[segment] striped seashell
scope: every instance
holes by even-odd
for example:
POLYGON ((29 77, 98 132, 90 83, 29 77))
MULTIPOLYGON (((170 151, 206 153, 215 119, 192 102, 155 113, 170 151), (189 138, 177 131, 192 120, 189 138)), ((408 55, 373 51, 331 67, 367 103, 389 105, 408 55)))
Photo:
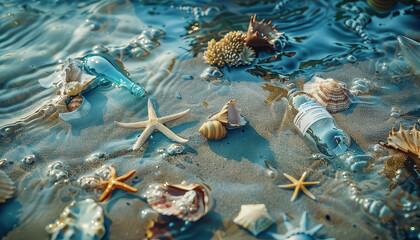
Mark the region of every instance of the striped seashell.
POLYGON ((77 96, 71 99, 69 103, 67 104, 67 108, 69 112, 72 112, 79 108, 82 105, 83 101, 83 97, 79 95, 80 96, 77 96))
POLYGON ((223 138, 227 133, 227 131, 226 129, 219 121, 215 120, 210 120, 212 121, 207 121, 200 127, 199 132, 205 137, 209 139, 215 140, 219 140, 223 138))
POLYGON ((247 124, 245 117, 240 114, 240 110, 237 106, 238 102, 236 99, 232 99, 224 105, 220 111, 216 113, 211 115, 208 119, 211 120, 216 120, 222 123, 226 128, 231 129, 241 127, 247 124))
POLYGON ((209 212, 213 204, 208 192, 205 187, 198 183, 187 183, 183 183, 174 185, 166 184, 152 184, 146 194, 148 204, 156 211, 164 215, 175 216, 185 221, 196 221, 209 212))
POLYGON ((350 91, 343 87, 343 84, 336 82, 332 78, 324 79, 315 75, 314 75, 310 82, 305 83, 303 91, 308 93, 312 95, 316 100, 319 103, 326 108, 327 111, 331 113, 336 113, 344 111, 350 108, 351 104, 352 93, 350 91))
POLYGON ((404 129, 401 124, 399 131, 396 131, 395 128, 392 128, 387 139, 388 143, 380 142, 381 145, 386 147, 395 149, 401 151, 405 153, 411 153, 417 156, 418 159, 420 159, 420 131, 418 125, 414 125, 412 129, 404 129))
POLYGON ((7 175, 4 171, 0 170, 0 203, 2 203, 6 202, 7 199, 11 198, 14 192, 15 186, 14 188, 14 183, 7 175))

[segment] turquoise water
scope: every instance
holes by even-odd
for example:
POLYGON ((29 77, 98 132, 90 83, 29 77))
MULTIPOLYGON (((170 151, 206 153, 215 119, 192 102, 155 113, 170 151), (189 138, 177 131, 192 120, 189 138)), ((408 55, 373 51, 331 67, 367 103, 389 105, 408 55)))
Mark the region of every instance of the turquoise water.
POLYGON ((392 151, 379 147, 376 142, 386 139, 392 127, 410 128, 420 120, 420 80, 398 47, 397 36, 401 35, 420 40, 419 12, 408 2, 401 1, 390 11, 380 13, 362 1, 296 1, 121 1, 4 1, 0 4, 0 168, 14 181, 16 189, 13 197, 0 205, 0 235, 3 239, 50 238, 44 227, 56 220, 65 207, 74 200, 80 201, 90 197, 98 199, 104 190, 86 187, 79 183, 83 177, 106 176, 107 166, 113 164, 119 177, 135 168, 136 172, 126 183, 138 189, 137 194, 116 189, 109 200, 99 204, 104 209, 105 239, 137 239, 145 237, 147 217, 142 211, 152 211, 143 195, 151 183, 179 184, 183 181, 206 184, 215 203, 211 211, 197 222, 187 223, 171 218, 165 220, 174 224, 160 228, 169 230, 174 239, 271 239, 266 231, 285 234, 284 213, 297 225, 304 210, 308 212, 311 227, 324 223, 324 228, 315 235, 319 238, 354 239, 418 239, 420 224, 419 173, 410 159, 401 167, 385 174, 384 167, 392 151), (354 87, 354 78, 365 78, 376 86, 359 100, 372 104, 357 104, 347 111, 333 115, 338 125, 349 134, 368 157, 369 164, 362 173, 352 173, 339 161, 328 161, 315 154, 289 120, 285 96, 287 83, 294 82, 300 89, 314 73, 346 83, 349 88, 354 87), (147 97, 136 97, 126 89, 107 83, 91 89, 83 94, 92 108, 86 114, 66 122, 58 115, 66 110, 58 101, 60 87, 53 84, 63 71, 61 66, 68 59, 81 59, 89 53, 104 52, 122 63, 129 78, 146 89, 147 97), (281 53, 259 53, 257 59, 249 66, 220 68, 223 76, 217 79, 203 79, 202 74, 210 66, 203 61, 203 54, 211 38, 218 40, 231 30, 246 32, 252 14, 271 20, 289 39, 290 45, 281 53), (148 120, 147 101, 150 97, 159 117, 192 109, 189 115, 166 125, 175 133, 188 139, 181 154, 167 155, 168 150, 174 142, 160 133, 154 133, 140 150, 133 152, 132 147, 142 130, 118 128, 113 122, 135 122, 148 120), (234 97, 249 123, 244 127, 229 131, 226 137, 219 141, 203 139, 198 130, 208 117, 234 97), (264 203, 276 223, 257 237, 233 222, 243 204, 257 204, 264 203), (283 172, 298 178, 306 171, 308 181, 321 181, 320 185, 308 189, 317 197, 316 202, 301 193, 294 202, 289 201, 294 190, 281 189, 276 185, 289 183, 283 172), (346 25, 346 20, 356 20, 363 12, 370 19, 360 33, 346 25), (145 39, 143 31, 163 33, 145 39), (143 47, 130 53, 135 40, 143 47))

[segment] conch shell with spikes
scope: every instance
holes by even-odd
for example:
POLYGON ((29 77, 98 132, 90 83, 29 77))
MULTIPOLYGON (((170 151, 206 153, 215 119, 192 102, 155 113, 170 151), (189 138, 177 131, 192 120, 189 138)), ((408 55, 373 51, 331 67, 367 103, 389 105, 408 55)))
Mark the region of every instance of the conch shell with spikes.
POLYGON ((399 131, 396 131, 395 128, 392 128, 387 139, 388 143, 380 142, 381 145, 386 147, 395 149, 401 151, 405 153, 410 153, 416 155, 419 160, 420 158, 420 130, 418 129, 418 125, 414 125, 412 129, 404 129, 401 124, 399 131))
POLYGON ((255 15, 251 17, 248 29, 245 40, 247 46, 251 47, 258 51, 263 51, 272 52, 274 49, 274 41, 284 34, 284 32, 281 33, 277 32, 276 25, 271 25, 271 20, 266 23, 264 19, 258 22, 255 15))

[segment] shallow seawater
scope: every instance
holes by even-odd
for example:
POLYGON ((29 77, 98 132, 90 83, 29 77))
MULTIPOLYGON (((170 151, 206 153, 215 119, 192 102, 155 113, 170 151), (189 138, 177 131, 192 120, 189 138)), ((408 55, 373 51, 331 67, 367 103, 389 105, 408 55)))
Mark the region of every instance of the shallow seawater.
POLYGON ((314 235, 319 239, 420 239, 420 175, 413 160, 409 158, 402 164, 392 164, 390 158, 398 158, 397 152, 380 146, 377 141, 385 141, 389 131, 402 125, 407 129, 420 122, 420 78, 402 53, 396 37, 402 35, 418 41, 420 37, 419 9, 409 1, 398 2, 390 11, 377 11, 363 1, 143 1, 1 1, 0 9, 0 168, 13 180, 15 188, 13 197, 0 204, 0 236, 4 239, 47 239, 51 237, 45 228, 59 218, 64 208, 74 200, 97 199, 102 195, 103 188, 86 187, 82 179, 106 177, 111 164, 115 167, 118 176, 137 170, 125 183, 138 189, 137 194, 116 189, 109 199, 99 203, 103 210, 105 232, 104 239, 145 239, 150 216, 158 216, 148 204, 144 195, 150 184, 196 182, 206 186, 215 206, 197 222, 183 222, 173 217, 162 217, 166 224, 156 225, 162 236, 174 239, 272 239, 267 232, 286 234, 284 216, 288 216, 293 225, 298 226, 303 212, 308 212, 310 229, 321 223, 325 227, 314 235), (332 115, 338 125, 352 137, 353 141, 365 154, 369 164, 359 173, 350 171, 341 159, 329 161, 315 152, 290 121, 286 97, 288 83, 295 83, 300 89, 313 73, 345 83, 348 88, 355 87, 355 79, 364 79, 375 86, 348 110, 332 115), (148 94, 144 97, 136 97, 124 88, 106 82, 82 93, 90 105, 90 111, 65 122, 62 118, 63 106, 58 103, 61 88, 54 83, 63 72, 61 65, 68 59, 81 59, 90 53, 104 52, 121 63, 130 79, 144 87, 148 94), (202 75, 210 65, 204 62, 203 53, 211 39, 219 40, 231 30, 247 31, 250 18, 256 13, 259 19, 270 19, 289 39, 289 45, 281 52, 270 53, 260 52, 256 60, 247 66, 219 68, 224 76, 214 79, 204 79, 202 75), (167 154, 173 142, 160 132, 154 133, 138 151, 131 148, 143 130, 117 127, 114 122, 140 122, 148 119, 148 98, 159 116, 165 116, 190 109, 190 114, 166 125, 176 134, 189 139, 181 153, 167 154), (197 131, 210 115, 218 111, 229 99, 237 99, 242 113, 249 123, 244 127, 228 131, 226 137, 219 141, 206 139, 197 131), (256 237, 233 222, 243 204, 265 204, 275 223, 256 237), (289 182, 282 173, 298 178, 306 171, 308 181, 320 181, 319 185, 308 188, 316 197, 315 201, 301 193, 294 202, 289 201, 294 190, 276 187, 289 182), (346 24, 347 20, 357 19, 362 14, 370 19, 359 32, 346 24), (138 37, 142 47, 134 50, 130 44, 138 37))

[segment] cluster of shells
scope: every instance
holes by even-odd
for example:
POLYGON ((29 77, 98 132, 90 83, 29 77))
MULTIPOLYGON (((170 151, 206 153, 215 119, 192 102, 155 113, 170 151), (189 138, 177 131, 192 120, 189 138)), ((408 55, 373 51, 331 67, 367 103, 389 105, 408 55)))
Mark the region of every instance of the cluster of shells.
POLYGON ((315 75, 310 79, 312 80, 304 84, 303 91, 308 93, 312 95, 318 103, 325 107, 328 112, 332 113, 336 113, 344 111, 350 108, 354 96, 349 90, 344 87, 344 84, 337 82, 331 78, 325 79, 315 75))
POLYGON ((274 48, 274 41, 280 37, 283 33, 278 33, 275 26, 271 26, 271 21, 267 22, 263 20, 259 22, 256 19, 256 14, 251 18, 247 33, 245 34, 238 31, 232 31, 228 33, 218 42, 214 39, 208 42, 207 50, 204 53, 204 58, 207 63, 220 67, 224 67, 226 65, 234 66, 245 65, 249 65, 256 57, 254 50, 260 51, 258 50, 272 51, 274 48))
POLYGON ((199 131, 202 135, 208 139, 219 140, 223 138, 227 133, 226 128, 231 129, 239 128, 246 125, 246 119, 240 114, 240 110, 237 106, 238 102, 234 98, 224 105, 220 111, 216 113, 211 115, 205 123, 200 127, 199 131))

